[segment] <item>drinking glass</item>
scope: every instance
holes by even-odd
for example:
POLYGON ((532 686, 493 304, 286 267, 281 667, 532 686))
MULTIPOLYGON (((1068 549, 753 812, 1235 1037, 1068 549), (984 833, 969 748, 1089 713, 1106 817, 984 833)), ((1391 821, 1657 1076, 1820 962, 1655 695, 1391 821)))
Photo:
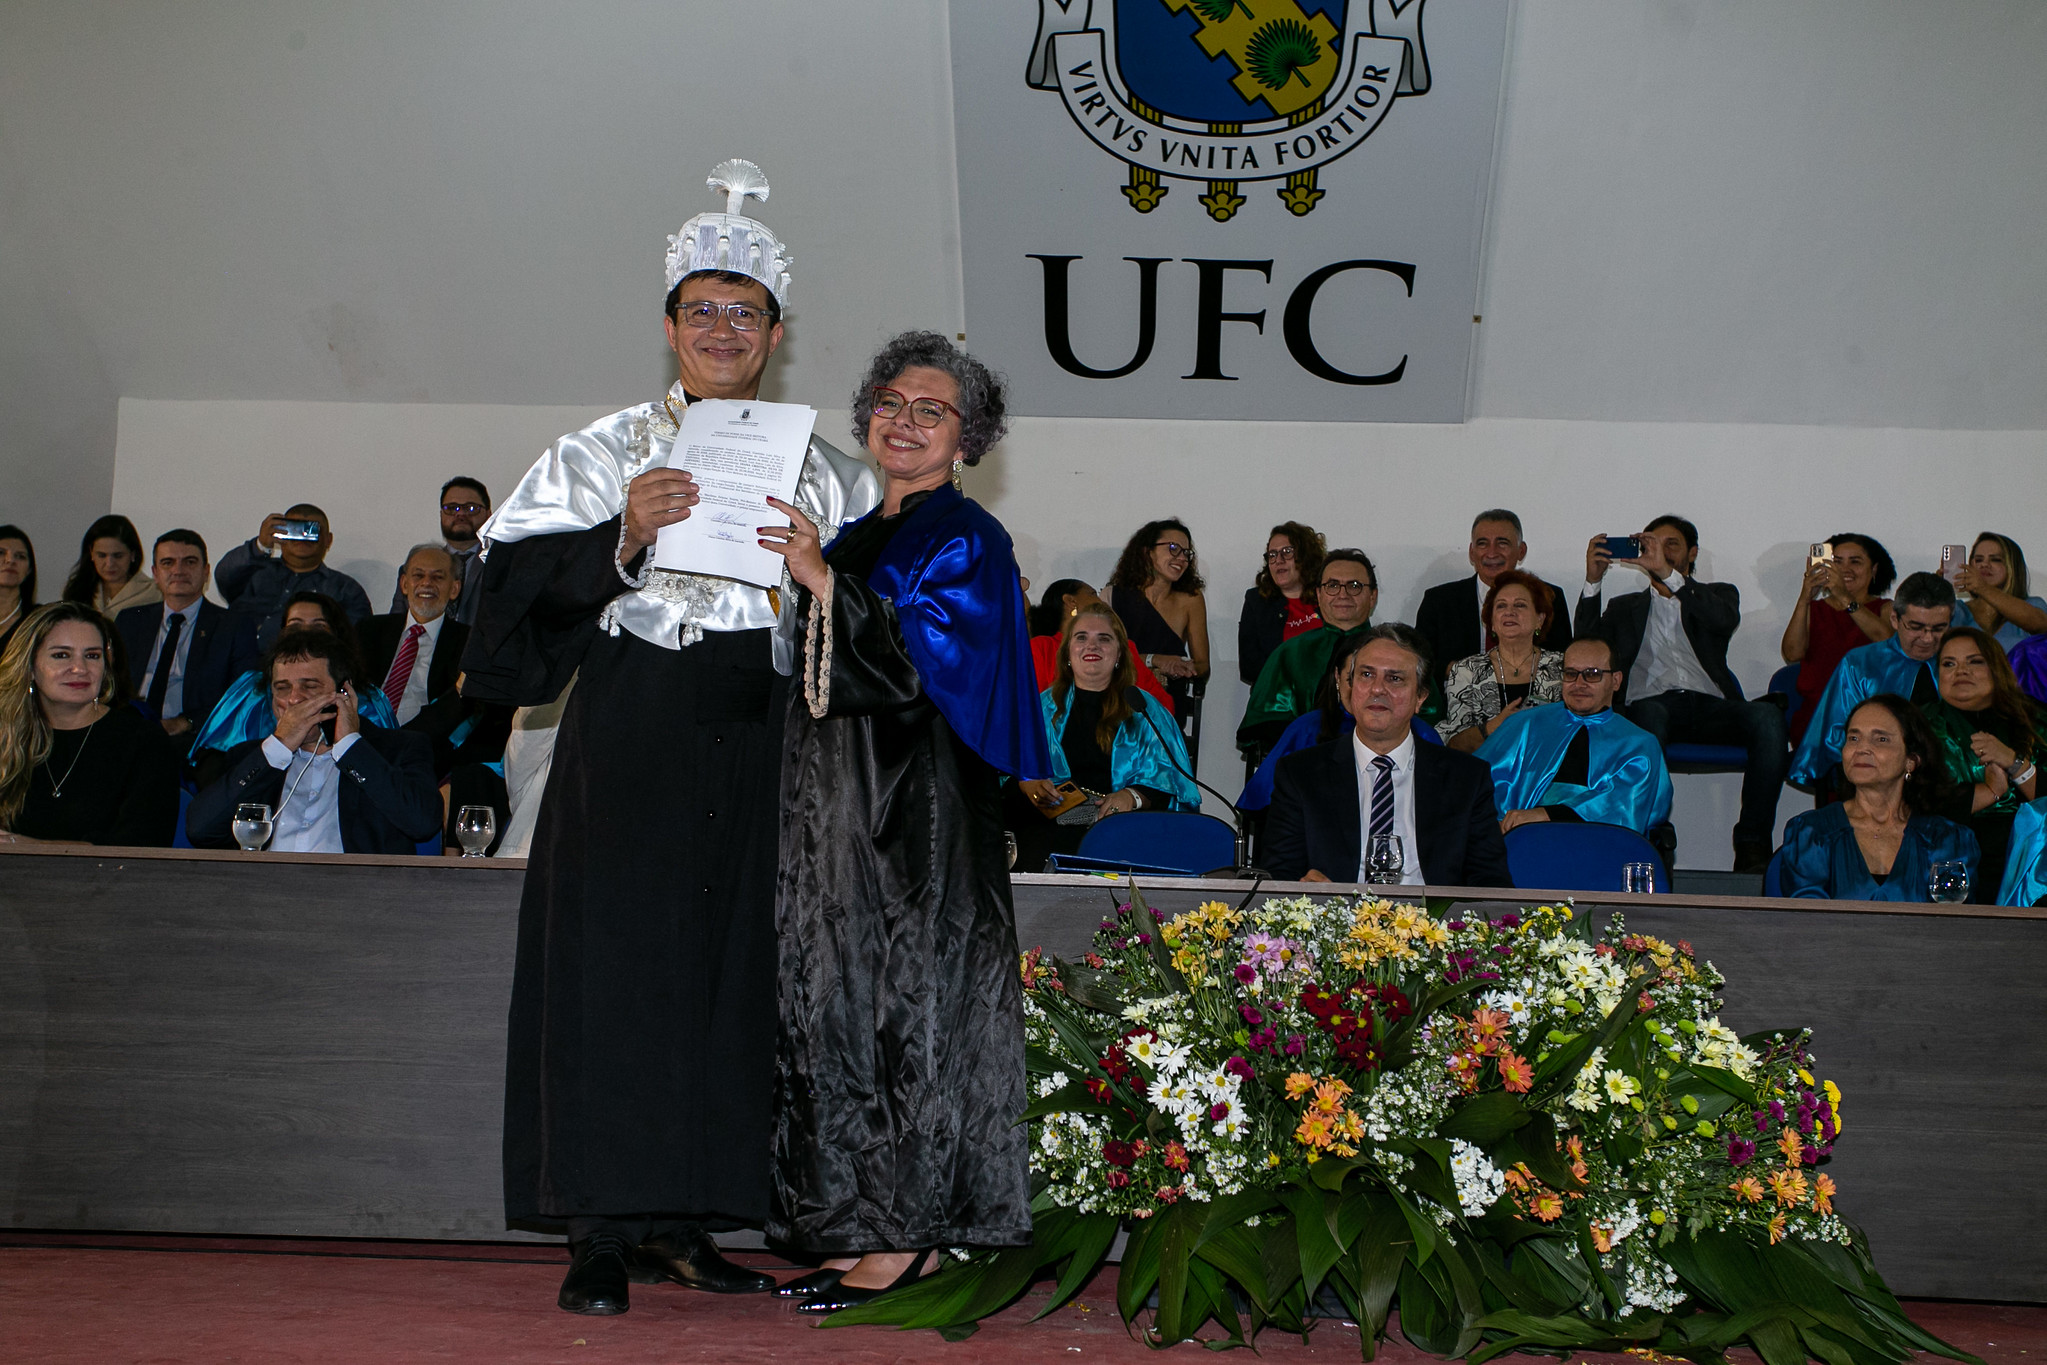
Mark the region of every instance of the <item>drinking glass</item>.
POLYGON ((1007 867, 1013 871, 1018 857, 1018 846, 1016 836, 1012 831, 1004 830, 1004 837, 1006 849, 1007 867))
POLYGON ((1969 899, 1971 885, 1967 860, 1942 860, 1933 863, 1928 876, 1928 897, 1932 903, 1964 903, 1969 899))
POLYGON ((260 803, 246 803, 237 806, 232 823, 232 833, 242 851, 260 851, 268 844, 274 831, 273 812, 270 806, 260 803))
POLYGON ((1404 870, 1404 852, 1401 838, 1397 835, 1377 835, 1370 839, 1365 858, 1365 882, 1372 884, 1397 884, 1402 881, 1404 870))
POLYGON ((1623 891, 1630 894, 1654 894, 1656 891, 1655 864, 1647 862, 1632 862, 1624 865, 1622 871, 1623 891))
POLYGON ((463 857, 483 857, 496 834, 494 810, 486 805, 465 805, 456 813, 455 830, 463 849, 463 857))

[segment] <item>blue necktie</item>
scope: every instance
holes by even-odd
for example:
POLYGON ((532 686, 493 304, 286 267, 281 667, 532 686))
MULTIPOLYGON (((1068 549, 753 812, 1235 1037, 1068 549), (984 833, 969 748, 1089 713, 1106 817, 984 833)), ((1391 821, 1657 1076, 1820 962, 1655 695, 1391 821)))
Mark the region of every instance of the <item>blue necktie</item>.
POLYGON ((151 714, 159 720, 164 718, 162 713, 172 672, 176 661, 176 654, 185 620, 183 614, 171 614, 164 640, 158 652, 156 667, 147 692, 146 703, 151 714))
POLYGON ((1374 758, 1373 766, 1377 771, 1371 801, 1369 836, 1373 839, 1394 834, 1394 764, 1390 758, 1382 755, 1374 758))

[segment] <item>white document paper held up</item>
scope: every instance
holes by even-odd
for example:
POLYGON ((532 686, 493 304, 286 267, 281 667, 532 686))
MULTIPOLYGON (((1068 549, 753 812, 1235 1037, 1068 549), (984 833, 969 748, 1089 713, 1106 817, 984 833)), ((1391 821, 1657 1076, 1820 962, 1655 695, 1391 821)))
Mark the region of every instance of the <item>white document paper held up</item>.
POLYGON ((683 414, 667 466, 687 471, 699 487, 699 500, 686 520, 659 529, 653 561, 661 569, 734 579, 770 588, 780 583, 783 557, 759 545, 758 527, 786 524, 786 516, 767 504, 769 495, 789 503, 793 498, 816 419, 816 409, 803 405, 737 400, 703 399, 689 405, 683 414))

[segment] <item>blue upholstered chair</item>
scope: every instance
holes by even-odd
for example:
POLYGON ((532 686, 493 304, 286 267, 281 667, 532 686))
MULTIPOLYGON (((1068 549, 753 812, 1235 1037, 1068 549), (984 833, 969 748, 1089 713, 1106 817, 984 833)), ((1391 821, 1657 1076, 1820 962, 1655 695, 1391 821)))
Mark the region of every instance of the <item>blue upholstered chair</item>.
POLYGON ((1511 872, 1516 886, 1529 889, 1592 892, 1619 892, 1624 890, 1622 869, 1629 863, 1648 863, 1654 866, 1658 891, 1669 890, 1669 875, 1662 858, 1654 846, 1639 833, 1621 826, 1597 823, 1540 822, 1522 825, 1509 832, 1505 839, 1511 872))

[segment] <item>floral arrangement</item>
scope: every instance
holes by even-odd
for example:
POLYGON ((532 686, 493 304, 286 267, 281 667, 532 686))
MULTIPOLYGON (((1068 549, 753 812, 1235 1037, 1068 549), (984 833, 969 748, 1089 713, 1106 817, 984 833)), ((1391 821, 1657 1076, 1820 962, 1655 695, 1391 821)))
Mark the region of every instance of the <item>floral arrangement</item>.
POLYGON ((955 1337, 1018 1297, 1035 1277, 1059 1275, 1047 1313, 1076 1294, 1126 1227, 1118 1307, 1134 1323, 1156 1297, 1147 1339, 1164 1346, 1219 1327, 1212 1344, 1246 1344, 1267 1324, 1298 1332, 1333 1311, 1362 1324, 1367 1361, 1397 1305, 1399 1330, 1421 1349, 1478 1363, 1503 1352, 1644 1349, 1714 1363, 1741 1341, 1773 1365, 1893 1365, 1918 1349, 1974 1360, 1911 1324, 1881 1281, 1856 1230, 1834 1211, 1835 1182, 1821 1169, 1843 1131, 1841 1091, 1817 1076, 1802 1030, 1738 1036, 1718 1020, 1720 976, 1686 944, 1630 933, 1618 915, 1598 934, 1562 904, 1482 919, 1384 899, 1265 898, 1255 909, 1215 902, 1167 919, 1133 890, 1078 964, 1023 957, 1036 1225, 1033 1246, 961 1257, 935 1276, 829 1320, 935 1327, 955 1337))

